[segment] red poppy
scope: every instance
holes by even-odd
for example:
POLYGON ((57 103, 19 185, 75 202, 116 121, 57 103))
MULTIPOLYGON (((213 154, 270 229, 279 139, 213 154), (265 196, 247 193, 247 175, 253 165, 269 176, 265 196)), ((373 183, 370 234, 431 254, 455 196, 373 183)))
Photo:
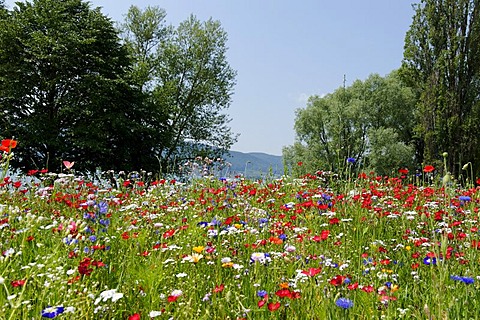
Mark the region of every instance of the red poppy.
POLYGON ((168 239, 166 238, 172 237, 175 233, 176 230, 174 229, 169 229, 171 230, 167 230, 163 235, 163 238, 168 239))
POLYGON ((428 165, 424 167, 423 170, 425 173, 429 173, 434 171, 435 170, 434 166, 430 165, 428 165))
POLYGON ((346 277, 339 275, 338 275, 334 277, 330 280, 330 284, 335 285, 333 286, 337 286, 341 285, 346 278, 346 277))
POLYGON ((268 307, 269 311, 273 311, 277 310, 280 306, 280 303, 279 302, 273 303, 274 302, 270 303, 269 302, 268 307))
POLYGON ((9 152, 14 148, 17 146, 17 141, 12 139, 5 139, 1 141, 0 151, 9 152))
POLYGON ((134 314, 130 316, 129 316, 128 320, 140 320, 141 318, 140 319, 140 314, 138 313, 136 313, 134 314))
POLYGON ((402 168, 398 170, 399 173, 403 175, 404 175, 408 174, 409 170, 405 168, 402 168))
POLYGON ((358 282, 356 282, 354 283, 347 286, 347 287, 349 290, 353 290, 357 289, 359 285, 358 282))
POLYGON ((26 281, 27 280, 15 280, 11 282, 11 286, 14 287, 20 287, 24 285, 26 281))
POLYGON ((302 274, 304 274, 308 276, 312 277, 321 272, 322 269, 320 268, 309 268, 308 270, 304 270, 303 269, 302 274))
POLYGON ((216 285, 213 291, 213 293, 215 293, 222 292, 224 289, 224 284, 221 284, 217 286, 216 285))
POLYGON ((275 294, 279 297, 282 298, 291 298, 291 291, 288 289, 286 288, 278 290, 275 294))
POLYGON ((373 286, 369 285, 367 286, 365 286, 361 288, 361 290, 367 293, 373 292, 374 290, 373 286))

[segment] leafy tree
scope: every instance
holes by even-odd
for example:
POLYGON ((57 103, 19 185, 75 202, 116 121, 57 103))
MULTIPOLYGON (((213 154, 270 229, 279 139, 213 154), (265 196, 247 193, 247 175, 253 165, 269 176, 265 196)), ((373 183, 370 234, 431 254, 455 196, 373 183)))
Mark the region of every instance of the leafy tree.
POLYGON ((414 123, 410 117, 416 101, 413 91, 404 86, 396 71, 392 73, 384 78, 374 74, 364 81, 357 80, 349 87, 343 87, 323 97, 314 96, 310 98, 306 108, 297 110, 295 124, 297 139, 293 146, 285 148, 283 153, 289 165, 294 169, 296 163, 303 162, 302 167, 312 171, 320 169, 326 169, 340 173, 346 166, 348 157, 358 165, 376 170, 380 174, 390 173, 390 170, 403 166, 413 165, 413 148, 409 146, 412 142, 412 130, 414 123))
POLYGON ((141 107, 136 104, 137 98, 126 78, 130 63, 127 50, 122 46, 112 22, 97 9, 91 9, 88 3, 79 0, 52 1, 48 0, 36 0, 25 3, 19 2, 8 18, 0 21, 0 91, 1 131, 4 136, 15 136, 20 142, 17 153, 20 165, 25 168, 43 167, 52 164, 58 169, 62 159, 75 160, 79 168, 93 168, 98 165, 106 169, 126 169, 125 164, 135 166, 139 161, 142 150, 138 150, 142 130, 141 107))
POLYGON ((153 139, 157 142, 154 153, 161 159, 164 168, 183 159, 192 159, 199 155, 212 157, 223 154, 236 141, 236 137, 228 126, 230 119, 222 112, 229 107, 234 86, 236 73, 229 65, 226 59, 226 48, 227 35, 218 21, 209 20, 202 22, 192 16, 175 28, 164 25, 165 12, 157 7, 147 7, 143 12, 132 5, 122 27, 124 38, 131 51, 135 64, 134 70, 140 87, 147 96, 153 111, 149 120, 149 126, 156 129, 153 139))
POLYGON ((480 155, 480 140, 477 134, 480 112, 479 94, 480 90, 480 14, 479 2, 475 0, 422 0, 415 8, 415 14, 409 30, 406 35, 402 72, 404 79, 416 89, 420 96, 418 107, 416 132, 421 142, 419 150, 425 163, 434 164, 435 159, 441 159, 443 152, 448 152, 449 171, 456 175, 463 164, 470 161, 478 166, 478 161, 474 162, 480 155))

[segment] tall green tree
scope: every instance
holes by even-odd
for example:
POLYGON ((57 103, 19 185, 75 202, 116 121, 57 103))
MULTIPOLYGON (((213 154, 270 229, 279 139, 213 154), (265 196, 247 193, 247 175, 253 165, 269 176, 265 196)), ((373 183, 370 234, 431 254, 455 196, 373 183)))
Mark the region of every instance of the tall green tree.
POLYGON ((7 18, 0 21, 0 111, 2 115, 0 122, 2 135, 15 137, 20 143, 16 151, 19 164, 25 168, 52 166, 59 168, 62 159, 76 161, 78 168, 93 168, 97 166, 107 169, 127 169, 125 165, 135 165, 141 154, 137 142, 142 138, 136 133, 142 128, 141 107, 136 104, 135 92, 126 77, 130 64, 127 51, 122 45, 111 20, 102 14, 99 9, 92 9, 88 3, 80 0, 51 1, 47 0, 36 0, 25 3, 18 2, 7 18))
POLYGON ((480 120, 480 106, 479 102, 480 82, 480 3, 476 0, 423 0, 415 6, 415 14, 409 30, 406 35, 404 57, 402 68, 404 79, 417 89, 420 96, 417 115, 418 126, 415 131, 422 142, 420 149, 425 163, 434 164, 436 160, 441 159, 443 151, 448 153, 449 170, 456 176, 464 163, 473 162, 478 168, 480 152, 480 142, 478 132, 480 120))
POLYGON ((364 81, 357 80, 350 87, 341 87, 334 92, 323 97, 313 96, 309 100, 306 108, 297 110, 296 114, 295 127, 297 137, 294 145, 284 149, 283 155, 291 167, 311 172, 319 169, 340 172, 347 166, 347 158, 364 168, 374 169, 379 174, 388 174, 402 166, 412 166, 414 158, 412 130, 414 123, 411 115, 416 101, 414 93, 401 82, 397 72, 393 72, 384 78, 374 74, 364 81), (295 165, 298 161, 303 163, 301 168, 295 165))
POLYGON ((236 73, 227 62, 227 35, 218 21, 210 20, 203 22, 192 16, 175 28, 165 25, 165 11, 157 7, 148 7, 143 11, 132 5, 122 26, 124 38, 130 49, 135 63, 135 75, 153 111, 148 121, 150 126, 157 129, 154 137, 156 144, 155 153, 162 161, 164 167, 169 166, 173 163, 200 155, 214 157, 225 153, 237 139, 228 125, 230 118, 224 113, 231 103, 236 73))

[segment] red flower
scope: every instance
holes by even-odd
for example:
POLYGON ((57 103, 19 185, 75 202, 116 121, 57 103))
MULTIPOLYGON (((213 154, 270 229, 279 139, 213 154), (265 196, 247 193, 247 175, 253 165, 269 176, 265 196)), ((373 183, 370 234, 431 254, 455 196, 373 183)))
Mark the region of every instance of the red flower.
POLYGON ((373 286, 369 285, 370 286, 365 286, 360 289, 367 293, 373 292, 374 290, 373 286))
POLYGON ((279 297, 282 298, 291 298, 291 291, 288 289, 286 288, 278 290, 275 294, 279 297))
POLYGON ((340 220, 339 219, 335 217, 336 218, 332 218, 329 220, 329 224, 333 225, 335 224, 339 224, 340 220))
POLYGON ((304 270, 303 269, 302 274, 304 274, 308 276, 312 277, 321 272, 322 269, 320 268, 309 268, 308 270, 304 270))
POLYGON ((130 316, 129 316, 128 320, 140 320, 141 318, 140 319, 140 314, 138 313, 136 313, 134 314, 130 316))
POLYGON ((9 152, 18 145, 16 140, 9 139, 5 139, 1 141, 0 150, 0 151, 9 152))
POLYGON ((272 312, 276 310, 280 307, 280 303, 279 302, 273 303, 274 302, 270 303, 269 303, 267 307, 268 307, 269 311, 273 311, 272 312))
POLYGON ((356 282, 354 283, 349 285, 346 287, 350 290, 354 290, 357 289, 359 285, 358 286, 358 282, 356 282))
POLYGON ((224 289, 224 284, 221 284, 217 286, 216 285, 213 291, 213 293, 215 293, 222 292, 224 289))
POLYGON ((429 173, 434 171, 435 170, 434 166, 430 165, 428 165, 424 167, 423 170, 425 173, 429 173))
POLYGON ((403 175, 404 175, 408 174, 409 170, 405 168, 402 168, 398 170, 399 173, 403 175))
POLYGON ((175 229, 169 229, 171 230, 167 230, 163 235, 163 239, 164 237, 165 239, 171 237, 175 234, 175 229))
POLYGON ((15 280, 11 282, 11 286, 14 287, 20 287, 24 285, 26 281, 27 280, 15 280))
POLYGON ((340 275, 338 275, 334 277, 330 280, 330 284, 335 285, 333 286, 338 286, 342 284, 345 279, 345 277, 340 275))

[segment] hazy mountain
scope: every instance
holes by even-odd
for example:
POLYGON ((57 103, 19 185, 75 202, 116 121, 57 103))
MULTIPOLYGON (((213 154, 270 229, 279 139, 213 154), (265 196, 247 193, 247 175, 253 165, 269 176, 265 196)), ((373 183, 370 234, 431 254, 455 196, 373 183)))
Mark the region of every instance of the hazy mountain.
POLYGON ((271 174, 274 176, 280 176, 284 174, 282 157, 258 152, 244 153, 236 151, 229 151, 230 155, 225 155, 224 157, 226 161, 231 163, 232 165, 229 170, 229 174, 246 174, 246 177, 262 177, 271 174))

